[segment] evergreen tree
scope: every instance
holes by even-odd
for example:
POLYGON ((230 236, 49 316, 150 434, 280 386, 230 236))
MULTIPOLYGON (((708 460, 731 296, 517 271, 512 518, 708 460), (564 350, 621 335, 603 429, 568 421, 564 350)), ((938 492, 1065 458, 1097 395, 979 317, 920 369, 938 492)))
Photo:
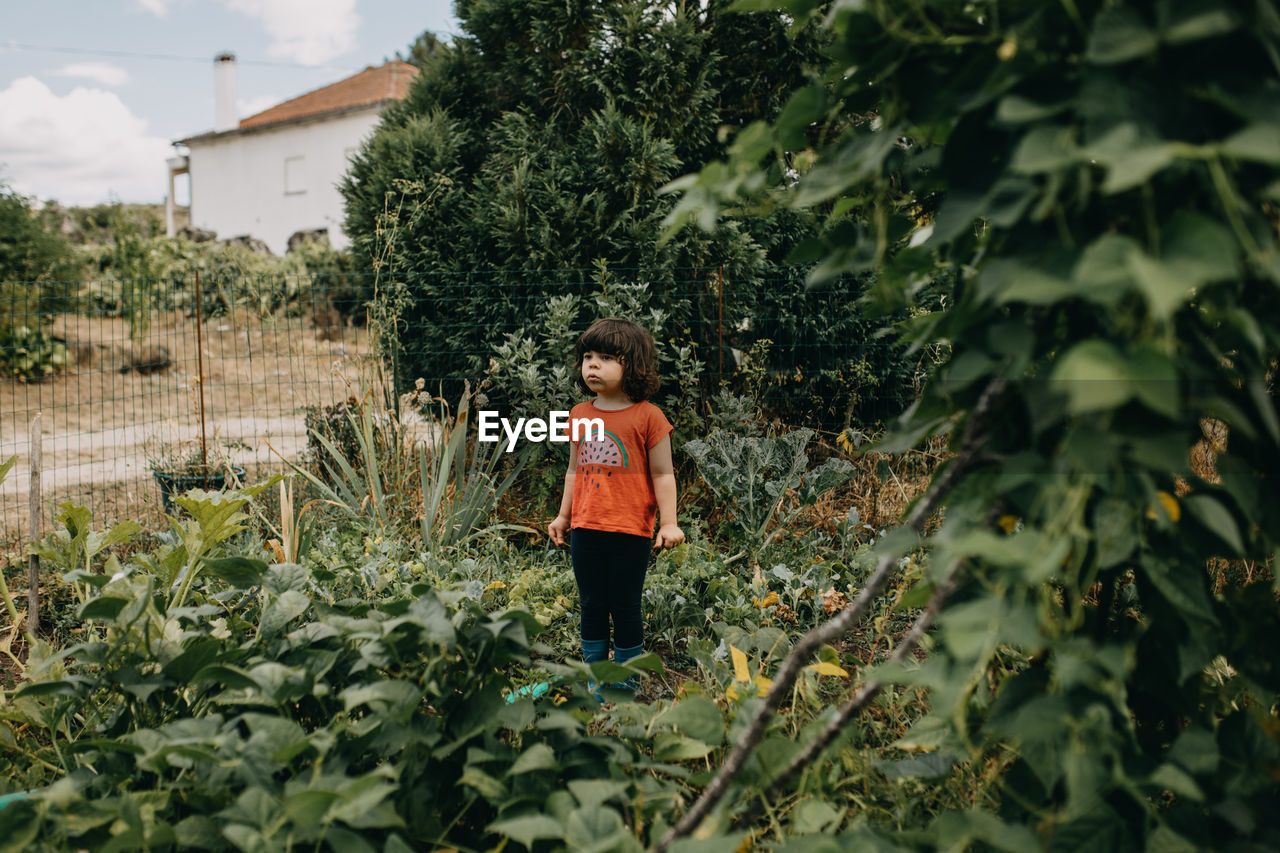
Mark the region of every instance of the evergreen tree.
POLYGON ((381 125, 362 148, 342 186, 356 263, 366 263, 383 279, 383 303, 390 301, 405 330, 402 378, 474 375, 501 334, 531 319, 534 302, 569 287, 585 294, 600 261, 627 277, 646 280, 655 303, 686 323, 696 311, 670 295, 705 289, 708 275, 723 266, 727 275, 780 263, 807 229, 804 218, 788 211, 743 227, 731 224, 714 235, 690 229, 664 245, 658 239, 674 198, 658 192, 663 185, 721 155, 731 130, 753 118, 772 118, 805 78, 806 63, 818 58, 816 27, 792 32, 784 15, 731 13, 725 0, 705 4, 617 0, 461 0, 456 10, 465 34, 444 50, 414 52, 427 57, 407 99, 388 108, 381 125), (457 298, 463 285, 494 285, 487 298, 457 298), (557 275, 530 276, 527 270, 555 270, 557 275), (446 326, 452 329, 448 342, 437 332, 446 326), (505 271, 478 278, 476 270, 505 271))

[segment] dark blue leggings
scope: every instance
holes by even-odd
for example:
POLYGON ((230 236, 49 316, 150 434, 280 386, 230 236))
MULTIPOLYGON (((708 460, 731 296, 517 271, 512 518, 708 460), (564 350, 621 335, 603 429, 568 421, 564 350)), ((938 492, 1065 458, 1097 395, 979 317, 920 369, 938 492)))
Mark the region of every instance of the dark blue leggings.
POLYGON ((570 536, 570 550, 581 603, 581 634, 583 641, 609 640, 609 622, 612 615, 614 648, 628 648, 642 645, 641 595, 651 549, 651 538, 644 536, 574 527, 570 536))

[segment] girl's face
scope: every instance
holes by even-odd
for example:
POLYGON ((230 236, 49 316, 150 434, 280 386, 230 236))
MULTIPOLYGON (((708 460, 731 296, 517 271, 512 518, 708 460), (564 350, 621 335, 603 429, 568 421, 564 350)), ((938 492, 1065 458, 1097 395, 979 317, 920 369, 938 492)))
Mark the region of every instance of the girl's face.
POLYGON ((610 354, 589 350, 583 353, 581 368, 581 374, 588 387, 598 395, 613 396, 620 392, 623 375, 623 367, 619 357, 610 354))

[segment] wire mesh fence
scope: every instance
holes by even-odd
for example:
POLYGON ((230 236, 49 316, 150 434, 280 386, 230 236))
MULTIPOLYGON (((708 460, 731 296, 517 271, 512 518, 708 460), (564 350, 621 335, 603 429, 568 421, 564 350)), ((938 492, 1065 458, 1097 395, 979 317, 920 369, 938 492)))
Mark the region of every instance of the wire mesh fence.
POLYGON ((500 403, 534 402, 530 383, 560 381, 560 392, 576 394, 566 374, 572 341, 596 316, 630 315, 652 328, 668 358, 665 394, 699 406, 727 382, 793 424, 829 427, 886 420, 902 410, 921 374, 919 364, 903 357, 857 309, 853 286, 816 294, 805 291, 803 270, 614 270, 437 273, 387 276, 187 276, 164 279, 3 285, 0 289, 0 461, 16 454, 18 463, 0 489, 0 545, 27 538, 31 459, 37 432, 41 448, 40 497, 45 517, 63 500, 85 503, 100 523, 129 518, 160 525, 162 496, 153 471, 204 457, 225 460, 251 478, 299 460, 307 448, 307 414, 369 392, 383 375, 398 394, 419 380, 454 403, 464 383, 490 375, 500 403), (374 355, 374 330, 386 330, 380 357, 374 355))
POLYGON ((8 285, 0 308, 0 460, 16 454, 19 460, 0 490, 0 536, 8 541, 26 532, 34 422, 38 413, 42 463, 40 496, 46 512, 65 499, 85 504, 102 520, 130 518, 160 522, 161 493, 151 470, 187 463, 204 453, 250 471, 283 467, 283 458, 296 458, 306 445, 304 409, 347 397, 368 362, 368 330, 351 320, 364 317, 363 304, 337 282, 298 278, 248 281, 193 277, 178 281, 76 282, 60 286, 8 285))

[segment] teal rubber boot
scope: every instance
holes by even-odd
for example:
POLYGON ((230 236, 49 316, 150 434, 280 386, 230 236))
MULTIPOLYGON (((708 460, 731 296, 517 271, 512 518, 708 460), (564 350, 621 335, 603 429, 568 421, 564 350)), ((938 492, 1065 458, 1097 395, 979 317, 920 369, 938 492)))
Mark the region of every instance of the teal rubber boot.
MULTIPOLYGON (((582 643, 583 651, 583 660, 588 664, 608 659, 609 640, 589 640, 583 639, 582 643)), ((593 680, 588 680, 588 689, 599 702, 604 702, 599 692, 599 685, 593 680)))
MULTIPOLYGON (((641 655, 642 651, 642 645, 638 645, 631 647, 615 647, 614 652, 614 663, 622 664, 641 655)), ((609 686, 618 689, 628 690, 634 692, 638 686, 638 676, 632 675, 623 681, 615 683, 609 686)))

